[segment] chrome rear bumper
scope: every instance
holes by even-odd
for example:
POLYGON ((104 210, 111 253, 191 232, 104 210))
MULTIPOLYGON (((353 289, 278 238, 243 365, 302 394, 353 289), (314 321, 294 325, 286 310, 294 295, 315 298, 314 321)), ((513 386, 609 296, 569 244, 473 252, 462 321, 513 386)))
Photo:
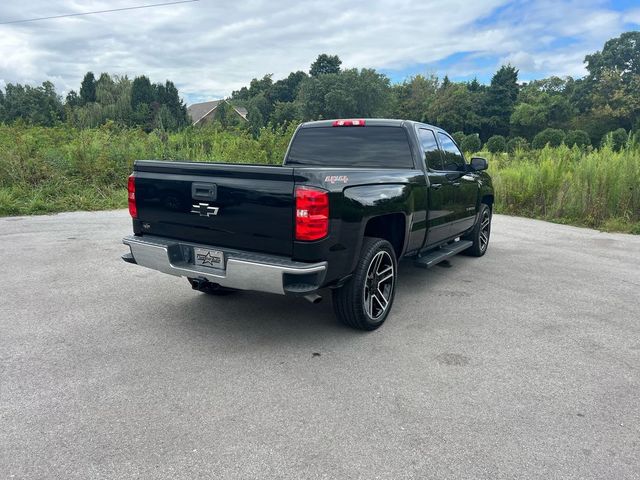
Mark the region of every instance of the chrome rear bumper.
POLYGON ((327 269, 327 262, 311 263, 298 262, 282 257, 235 250, 214 246, 195 244, 161 237, 147 236, 126 236, 122 242, 130 247, 131 254, 123 255, 123 260, 175 276, 202 278, 225 287, 282 294, 305 295, 318 289, 322 285, 327 269), (196 265, 194 261, 194 248, 214 249, 224 252, 225 262, 224 268, 212 268, 196 265))

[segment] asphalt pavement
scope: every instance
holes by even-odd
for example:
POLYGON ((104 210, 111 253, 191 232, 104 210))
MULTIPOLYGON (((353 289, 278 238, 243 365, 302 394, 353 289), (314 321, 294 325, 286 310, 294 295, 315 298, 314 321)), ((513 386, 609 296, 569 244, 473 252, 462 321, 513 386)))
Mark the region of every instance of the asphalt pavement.
POLYGON ((495 215, 490 249, 484 258, 454 257, 449 264, 426 271, 403 262, 393 312, 383 327, 371 334, 348 329, 335 321, 329 296, 317 306, 300 299, 246 292, 215 298, 191 290, 186 280, 121 262, 120 255, 128 250, 119 240, 131 230, 127 211, 0 218, 0 478, 66 479, 125 478, 460 479, 640 479, 640 236, 606 233, 518 218, 495 215))

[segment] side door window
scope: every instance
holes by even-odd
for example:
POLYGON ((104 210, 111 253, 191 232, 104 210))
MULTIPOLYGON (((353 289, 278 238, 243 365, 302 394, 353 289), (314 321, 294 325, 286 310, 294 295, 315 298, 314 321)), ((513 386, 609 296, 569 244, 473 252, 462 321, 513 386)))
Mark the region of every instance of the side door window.
POLYGON ((466 163, 462 154, 454 142, 448 135, 438 132, 438 137, 442 148, 444 159, 443 158, 444 167, 443 169, 447 171, 458 171, 462 172, 466 171, 466 163))
POLYGON ((420 128, 419 131, 419 137, 424 155, 424 162, 426 167, 431 170, 443 170, 442 161, 442 156, 437 144, 435 136, 433 131, 428 129, 420 128))

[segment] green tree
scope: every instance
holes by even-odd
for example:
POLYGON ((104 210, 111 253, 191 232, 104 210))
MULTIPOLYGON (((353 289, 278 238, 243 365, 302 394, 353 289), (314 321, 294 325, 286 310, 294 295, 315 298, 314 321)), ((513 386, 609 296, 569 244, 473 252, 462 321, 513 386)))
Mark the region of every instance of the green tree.
POLYGON ((624 82, 630 81, 635 76, 640 75, 640 31, 633 31, 624 33, 619 37, 608 40, 605 44, 603 50, 587 56, 585 58, 586 67, 589 72, 590 81, 598 81, 603 73, 612 70, 616 71, 624 82))
POLYGON ((532 143, 532 147, 535 149, 540 149, 544 148, 547 144, 552 147, 556 147, 561 145, 565 138, 565 133, 559 129, 547 128, 535 136, 532 143))
POLYGON ((440 127, 448 131, 476 132, 480 130, 482 123, 482 119, 480 115, 480 111, 482 107, 481 100, 482 93, 470 91, 465 83, 452 83, 446 88, 440 88, 428 106, 422 120, 440 127))
POLYGON ((587 132, 583 130, 571 130, 567 132, 565 140, 565 144, 570 147, 577 146, 580 148, 585 148, 591 145, 591 141, 589 136, 587 132))
POLYGON ((260 110, 255 104, 251 104, 248 109, 247 120, 248 118, 249 128, 255 138, 258 136, 261 128, 264 127, 265 123, 264 119, 260 110))
POLYGON ((510 119, 510 126, 511 134, 515 136, 519 136, 531 139, 548 124, 548 118, 546 110, 543 105, 537 104, 521 103, 515 107, 510 119))
POLYGON ((277 102, 281 102, 285 103, 294 101, 298 93, 301 82, 308 77, 307 73, 300 71, 290 73, 285 79, 276 81, 268 91, 267 97, 275 104, 277 102))
POLYGON ((65 104, 72 108, 81 105, 81 99, 80 97, 75 90, 70 90, 67 95, 65 99, 65 104))
POLYGON ((317 77, 310 77, 302 82, 297 100, 301 107, 303 118, 307 120, 326 118, 361 117, 379 117, 387 112, 391 101, 391 91, 388 78, 372 69, 350 69, 341 72, 324 74, 317 77))
POLYGON ((438 78, 434 76, 426 77, 420 75, 416 75, 400 84, 392 85, 391 110, 391 116, 398 118, 402 118, 417 121, 422 120, 429 105, 436 96, 438 88, 438 78))
POLYGON ((85 75, 82 81, 80 91, 80 97, 83 104, 94 102, 96 101, 96 81, 93 72, 89 71, 85 75))
POLYGON ((506 151, 506 140, 504 136, 500 135, 495 135, 490 137, 487 142, 485 146, 489 152, 494 153, 501 153, 506 151))
POLYGON ((504 65, 493 75, 487 94, 484 114, 485 115, 483 132, 485 139, 492 135, 500 135, 507 136, 509 133, 509 125, 511 116, 515 108, 518 95, 518 70, 514 67, 510 65, 504 65))
POLYGON ((218 105, 215 111, 215 120, 220 123, 222 127, 227 127, 229 124, 229 120, 234 113, 230 111, 232 107, 228 105, 226 101, 222 100, 218 105))
POLYGON ((154 90, 148 78, 145 75, 134 78, 131 93, 131 106, 135 109, 141 104, 150 105, 154 100, 154 90))
POLYGON ((130 102, 133 113, 133 124, 144 127, 147 131, 153 129, 153 113, 152 104, 155 100, 154 89, 146 76, 140 76, 133 79, 131 91, 131 98, 130 102))
POLYGON ((95 83, 95 97, 97 102, 104 106, 114 104, 116 98, 115 83, 111 77, 108 73, 102 73, 99 78, 95 83))
POLYGON ((316 77, 320 75, 327 74, 336 74, 340 72, 340 67, 342 62, 338 56, 334 55, 320 54, 315 61, 311 64, 309 72, 311 76, 316 77))
POLYGON ((277 126, 287 125, 293 123, 298 123, 301 117, 299 106, 293 102, 276 102, 271 118, 272 123, 277 126))
POLYGON ((7 84, 1 103, 2 116, 1 120, 8 123, 21 119, 25 122, 32 125, 53 126, 61 121, 65 119, 65 113, 60 96, 56 92, 54 86, 51 82, 47 81, 38 87, 32 87, 28 85, 12 84, 7 84))

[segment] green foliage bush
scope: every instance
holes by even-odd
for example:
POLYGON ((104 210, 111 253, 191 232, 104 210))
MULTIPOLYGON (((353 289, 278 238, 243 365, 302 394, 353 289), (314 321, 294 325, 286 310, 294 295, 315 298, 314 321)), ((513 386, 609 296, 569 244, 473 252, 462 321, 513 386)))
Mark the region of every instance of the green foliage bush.
POLYGON ((572 130, 567 133, 565 140, 565 144, 569 147, 576 146, 580 148, 585 148, 591 145, 591 141, 589 136, 587 132, 583 130, 572 130))
POLYGON ((506 140, 504 136, 500 135, 494 135, 488 139, 485 146, 488 151, 492 153, 501 153, 506 151, 506 140))
POLYGON ((466 153, 474 153, 480 151, 481 147, 481 141, 478 133, 474 134, 470 134, 465 136, 460 145, 460 148, 466 153))
POLYGON ((507 152, 512 153, 516 152, 518 150, 529 150, 529 143, 526 139, 522 137, 516 136, 517 137, 510 138, 507 143, 507 152))
POLYGON ((565 138, 565 134, 562 130, 558 129, 551 128, 547 128, 535 136, 532 142, 532 147, 536 149, 541 149, 548 145, 552 147, 558 147, 563 143, 565 138))
POLYGON ((623 128, 619 128, 607 134, 603 139, 602 144, 603 146, 607 145, 611 147, 614 151, 619 151, 624 148, 627 144, 629 137, 625 129, 623 128))

